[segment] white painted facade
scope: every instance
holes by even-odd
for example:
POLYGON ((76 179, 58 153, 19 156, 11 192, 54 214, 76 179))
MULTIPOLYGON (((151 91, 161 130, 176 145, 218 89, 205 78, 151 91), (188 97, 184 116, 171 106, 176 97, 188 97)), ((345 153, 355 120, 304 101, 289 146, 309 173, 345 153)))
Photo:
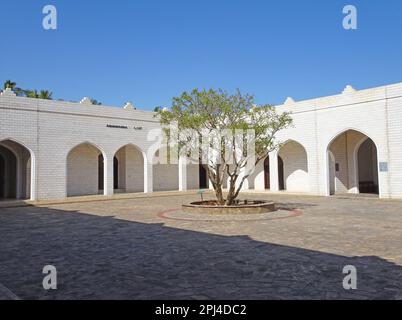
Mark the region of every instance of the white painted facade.
MULTIPOLYGON (((149 192, 167 190, 199 189, 199 165, 171 164, 167 165, 153 164, 151 159, 158 153, 148 151, 155 141, 147 141, 147 135, 151 130, 161 128, 153 112, 136 110, 130 103, 123 108, 91 105, 87 98, 75 103, 17 97, 8 89, 0 94, 0 197, 29 198, 35 200, 62 199, 68 196, 86 195, 103 193, 108 196, 118 192, 149 192), (9 175, 16 176, 15 182, 10 182, 9 175)), ((284 143, 280 150, 271 153, 265 164, 261 162, 245 184, 244 189, 296 192, 327 196, 334 193, 358 193, 364 190, 377 190, 381 198, 402 198, 402 149, 400 141, 402 137, 402 83, 370 89, 357 91, 349 86, 338 95, 296 102, 290 98, 282 105, 276 107, 279 112, 287 111, 292 112, 294 126, 279 133, 278 139, 284 143)))

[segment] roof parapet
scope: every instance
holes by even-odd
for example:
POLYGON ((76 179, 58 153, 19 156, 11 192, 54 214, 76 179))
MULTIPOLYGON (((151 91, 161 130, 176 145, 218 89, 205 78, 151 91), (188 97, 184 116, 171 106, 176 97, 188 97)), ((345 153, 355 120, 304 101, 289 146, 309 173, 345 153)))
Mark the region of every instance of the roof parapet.
POLYGON ((11 97, 15 97, 16 95, 15 93, 11 88, 7 87, 6 89, 2 91, 0 95, 3 96, 11 97))
POLYGON ((291 97, 287 97, 287 98, 284 103, 285 105, 290 104, 294 104, 295 102, 295 100, 291 97))
POLYGON ((127 102, 127 104, 126 102, 123 108, 126 110, 136 110, 136 108, 131 102, 127 102))
POLYGON ((356 89, 351 86, 352 85, 347 85, 343 91, 342 93, 344 94, 348 94, 356 92, 356 89))
POLYGON ((80 104, 85 105, 93 105, 91 100, 87 97, 84 97, 80 102, 80 104))

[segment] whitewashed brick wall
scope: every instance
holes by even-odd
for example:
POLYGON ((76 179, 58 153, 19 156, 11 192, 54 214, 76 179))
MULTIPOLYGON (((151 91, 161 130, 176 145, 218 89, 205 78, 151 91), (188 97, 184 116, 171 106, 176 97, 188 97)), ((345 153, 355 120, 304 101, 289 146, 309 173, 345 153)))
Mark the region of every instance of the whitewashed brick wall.
MULTIPOLYGON (((86 142, 96 146, 106 159, 111 160, 106 169, 107 177, 106 194, 113 193, 112 167, 113 158, 117 151, 127 145, 132 144, 138 147, 144 154, 154 142, 146 140, 149 130, 160 128, 159 123, 152 112, 133 110, 125 110, 121 108, 16 97, 3 93, 0 97, 0 141, 10 139, 28 148, 32 156, 31 164, 33 199, 59 199, 67 196, 67 156, 74 147, 86 142), (107 124, 128 126, 129 129, 108 128, 107 124), (143 127, 135 131, 134 127, 143 127)), ((277 137, 283 141, 294 140, 301 144, 307 153, 308 176, 300 174, 286 184, 294 190, 299 189, 301 179, 308 179, 305 184, 313 194, 329 195, 329 180, 328 147, 335 138, 348 130, 355 130, 371 138, 377 146, 378 162, 387 163, 389 171, 379 172, 380 196, 384 198, 402 198, 402 150, 401 146, 402 130, 402 83, 358 91, 348 90, 338 95, 284 104, 277 107, 278 111, 292 111, 295 126, 280 133, 277 137)), ((177 167, 152 170, 152 166, 145 164, 146 172, 137 170, 141 165, 140 157, 131 165, 126 162, 127 171, 125 177, 128 190, 140 191, 144 185, 139 183, 141 179, 146 180, 146 191, 151 191, 154 183, 157 189, 179 189, 177 167), (130 186, 128 180, 136 182, 130 186), (129 171, 135 167, 135 171, 129 171)), ((190 189, 198 185, 198 168, 188 169, 186 187, 190 189)), ((263 175, 260 171, 254 181, 250 180, 246 187, 263 189, 263 175)), ((277 183, 271 180, 274 191, 277 183)), ((275 159, 269 159, 275 165, 275 159)), ((148 160, 144 155, 142 161, 148 160)))

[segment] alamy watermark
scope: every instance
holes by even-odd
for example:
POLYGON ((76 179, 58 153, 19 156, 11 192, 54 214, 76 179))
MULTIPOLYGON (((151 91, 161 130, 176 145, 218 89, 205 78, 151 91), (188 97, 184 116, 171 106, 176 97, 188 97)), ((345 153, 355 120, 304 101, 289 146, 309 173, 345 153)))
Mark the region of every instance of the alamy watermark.
POLYGON ((343 274, 347 274, 346 275, 343 280, 343 288, 346 290, 356 290, 357 288, 357 270, 355 266, 351 265, 348 265, 343 268, 343 274))
POLYGON ((357 10, 356 6, 352 5, 346 5, 343 9, 343 14, 345 14, 345 16, 343 19, 343 28, 346 30, 355 30, 358 28, 357 19, 357 10))
MULTIPOLYGON (((344 15, 342 23, 344 30, 357 30, 358 26, 357 7, 350 4, 343 7, 343 13, 344 15)), ((57 30, 57 9, 55 5, 45 5, 42 10, 44 16, 42 20, 42 25, 43 29, 48 30, 57 30)))
POLYGON ((45 30, 57 30, 57 8, 53 5, 47 5, 43 7, 42 12, 45 16, 44 16, 42 21, 42 25, 45 30))
POLYGON ((55 266, 51 265, 45 265, 42 271, 43 274, 47 274, 46 275, 43 279, 42 284, 44 289, 47 290, 56 290, 57 288, 57 271, 55 266))

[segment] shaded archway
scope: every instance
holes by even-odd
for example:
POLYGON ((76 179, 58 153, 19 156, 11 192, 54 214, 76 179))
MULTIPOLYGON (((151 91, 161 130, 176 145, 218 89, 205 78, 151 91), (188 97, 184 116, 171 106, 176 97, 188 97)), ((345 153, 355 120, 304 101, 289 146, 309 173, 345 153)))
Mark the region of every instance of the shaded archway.
POLYGON ((32 172, 32 152, 21 144, 12 140, 2 140, 0 144, 0 199, 34 199, 33 188, 35 182, 34 179, 34 175, 32 172))
POLYGON ((331 140, 327 148, 328 170, 328 195, 352 193, 356 194, 361 193, 373 193, 378 194, 378 163, 377 148, 373 140, 363 133, 353 129, 348 129, 341 133, 331 140))
POLYGON ((120 193, 127 193, 144 192, 144 155, 140 148, 134 145, 130 144, 122 147, 115 153, 114 162, 114 184, 115 192, 120 193))
POLYGON ((307 153, 304 147, 300 143, 290 140, 281 147, 278 153, 278 167, 279 189, 294 192, 309 192, 310 188, 309 181, 307 153))
MULTIPOLYGON (((100 178, 99 168, 101 161, 103 166, 103 154, 101 150, 92 144, 88 143, 82 143, 71 150, 67 156, 67 196, 74 196, 95 195, 99 194, 100 187, 103 187, 103 179, 100 178), (100 180, 102 180, 102 184, 100 186, 100 180)), ((103 178, 103 170, 102 172, 102 178, 103 178)))
POLYGON ((270 190, 271 185, 270 184, 270 159, 268 155, 266 158, 259 161, 252 172, 247 179, 247 185, 248 189, 253 190, 263 191, 266 190, 270 190))
POLYGON ((378 168, 377 149, 373 141, 369 137, 360 145, 358 152, 358 157, 357 161, 358 165, 359 191, 360 193, 379 194, 378 173, 378 168))
MULTIPOLYGON (((254 171, 248 179, 249 184, 249 188, 252 189, 262 191, 267 190, 271 190, 272 185, 271 176, 271 169, 270 156, 267 156, 264 160, 259 162, 256 167, 254 171)), ((278 172, 278 190, 284 190, 285 186, 284 179, 284 167, 282 158, 279 156, 277 156, 278 162, 277 166, 278 172)))

